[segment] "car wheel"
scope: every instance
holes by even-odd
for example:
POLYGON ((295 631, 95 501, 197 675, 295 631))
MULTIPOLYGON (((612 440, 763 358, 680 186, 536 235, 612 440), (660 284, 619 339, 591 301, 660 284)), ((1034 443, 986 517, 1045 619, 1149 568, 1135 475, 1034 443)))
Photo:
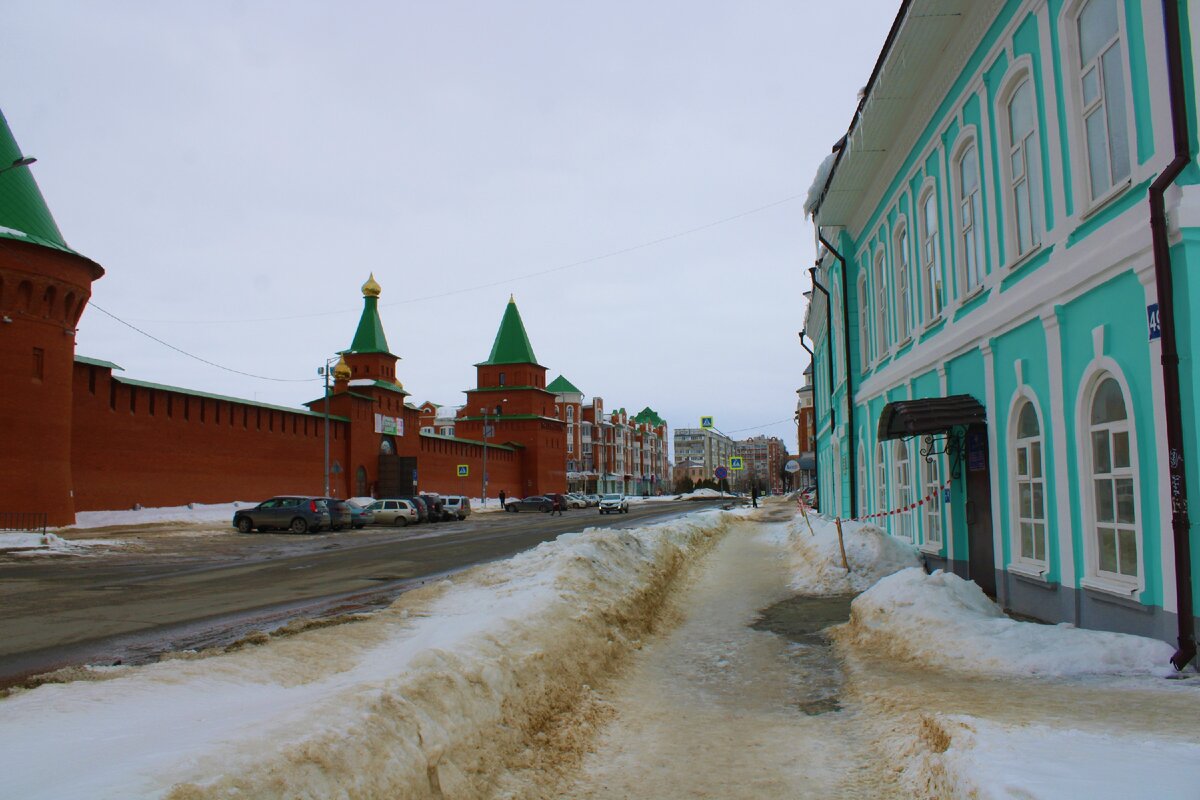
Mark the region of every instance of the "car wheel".
POLYGON ((356 525, 355 524, 354 529, 359 530, 363 529, 365 527, 365 523, 363 524, 356 525))
POLYGON ((307 521, 300 517, 293 519, 290 526, 290 529, 293 533, 302 534, 309 532, 309 525, 307 521))
POLYGON ((253 529, 252 520, 248 517, 240 517, 237 521, 236 526, 238 531, 244 534, 250 533, 253 529))
POLYGON ((341 530, 343 526, 338 525, 336 526, 331 526, 331 531, 335 531, 336 532, 341 530))
POLYGON ((393 521, 394 524, 397 524, 401 527, 405 527, 408 523, 408 519, 405 517, 397 516, 393 521))

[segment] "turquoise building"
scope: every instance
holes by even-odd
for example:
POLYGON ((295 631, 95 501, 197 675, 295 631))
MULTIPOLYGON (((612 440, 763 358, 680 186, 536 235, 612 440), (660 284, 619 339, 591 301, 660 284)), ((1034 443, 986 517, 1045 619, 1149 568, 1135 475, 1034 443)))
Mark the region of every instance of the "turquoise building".
POLYGON ((846 133, 818 171, 806 209, 815 222, 819 256, 804 328, 813 341, 821 510, 845 518, 869 518, 921 548, 929 564, 972 578, 1006 608, 1043 620, 1141 634, 1179 643, 1176 667, 1193 658, 1200 543, 1186 498, 1200 496, 1196 353, 1200 347, 1200 168, 1197 162, 1197 9, 1182 0, 905 0, 846 133))

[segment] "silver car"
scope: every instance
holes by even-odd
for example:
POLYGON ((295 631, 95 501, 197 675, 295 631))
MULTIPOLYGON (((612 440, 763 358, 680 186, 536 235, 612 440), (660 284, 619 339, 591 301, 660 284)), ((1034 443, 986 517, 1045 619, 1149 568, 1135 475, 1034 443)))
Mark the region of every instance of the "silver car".
POLYGON ((415 524, 419 521, 418 510, 412 501, 404 499, 380 499, 372 503, 366 510, 372 514, 374 523, 379 524, 405 526, 409 524, 415 524))
POLYGON ((629 507, 628 499, 623 494, 611 493, 602 496, 599 505, 599 514, 618 513, 629 513, 629 507))

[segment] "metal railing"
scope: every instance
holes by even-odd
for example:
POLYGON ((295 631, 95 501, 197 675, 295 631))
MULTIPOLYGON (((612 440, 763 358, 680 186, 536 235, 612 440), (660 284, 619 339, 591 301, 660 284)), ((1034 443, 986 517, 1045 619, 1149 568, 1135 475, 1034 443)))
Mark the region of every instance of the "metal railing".
POLYGON ((25 531, 45 533, 47 528, 48 516, 47 512, 12 512, 0 511, 0 530, 11 531, 25 531))

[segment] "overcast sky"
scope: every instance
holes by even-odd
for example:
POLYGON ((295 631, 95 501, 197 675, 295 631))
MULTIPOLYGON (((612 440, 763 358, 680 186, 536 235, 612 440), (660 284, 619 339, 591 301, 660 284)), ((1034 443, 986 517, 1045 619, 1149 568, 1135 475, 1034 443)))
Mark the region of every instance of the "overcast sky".
POLYGON ((372 271, 384 290, 380 302, 385 329, 410 401, 458 405, 475 382, 473 364, 486 359, 510 293, 514 294, 539 362, 614 409, 653 407, 675 428, 696 426, 702 414, 736 437, 777 434, 795 449, 794 398, 807 357, 797 342, 814 248, 801 203, 817 165, 845 130, 898 7, 896 1, 678 2, 71 2, 8 0, 0 54, 0 104, 67 242, 108 271, 94 286, 93 304, 190 354, 264 379, 241 376, 185 357, 89 307, 78 335, 77 353, 117 362, 128 377, 290 406, 320 397, 316 368, 350 343, 362 305, 360 287, 372 271))

